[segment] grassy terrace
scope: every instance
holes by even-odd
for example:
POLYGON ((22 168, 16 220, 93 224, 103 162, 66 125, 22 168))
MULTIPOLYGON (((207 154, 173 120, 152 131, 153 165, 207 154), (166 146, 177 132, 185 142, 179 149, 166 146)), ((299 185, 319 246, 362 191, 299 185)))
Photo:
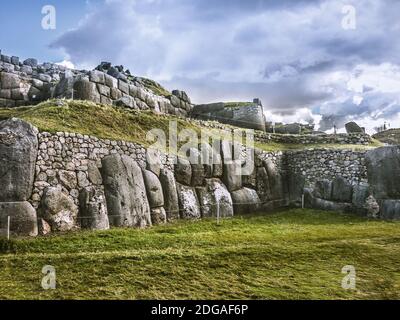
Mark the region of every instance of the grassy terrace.
MULTIPOLYGON (((53 101, 45 102, 33 107, 25 107, 5 109, 0 108, 0 120, 11 117, 17 117, 25 120, 33 124, 41 130, 54 133, 59 131, 72 132, 96 136, 102 138, 116 140, 122 140, 139 143, 146 147, 151 143, 145 139, 148 131, 154 128, 159 128, 168 134, 170 120, 177 120, 178 124, 178 130, 185 129, 191 129, 195 131, 199 134, 202 128, 201 126, 192 123, 184 119, 179 119, 171 115, 159 115, 149 111, 132 111, 105 105, 101 105, 86 101, 80 101, 60 100, 62 105, 53 101)), ((268 151, 307 149, 307 148, 366 149, 376 147, 382 145, 376 140, 373 145, 368 146, 324 144, 320 145, 303 145, 293 144, 271 143, 266 144, 256 143, 256 147, 268 151)), ((221 135, 221 131, 216 129, 207 129, 211 135, 221 135)))
POLYGON ((400 299, 400 231, 398 223, 366 220, 352 215, 297 209, 266 215, 243 217, 225 220, 218 226, 215 221, 207 220, 194 223, 181 221, 174 224, 144 230, 128 229, 116 229, 98 232, 84 232, 31 239, 19 239, 7 244, 3 241, 0 260, 0 299, 101 299, 311 299, 400 299), (57 290, 46 291, 41 288, 42 268, 45 264, 55 266, 57 274, 57 290), (357 273, 356 290, 343 290, 340 284, 344 276, 341 272, 344 265, 354 265, 357 273))

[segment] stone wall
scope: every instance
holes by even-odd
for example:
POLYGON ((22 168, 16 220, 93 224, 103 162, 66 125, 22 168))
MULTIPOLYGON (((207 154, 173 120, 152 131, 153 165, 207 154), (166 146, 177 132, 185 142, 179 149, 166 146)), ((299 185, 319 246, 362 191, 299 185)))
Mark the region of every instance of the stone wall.
POLYGON ((166 92, 164 96, 156 94, 147 86, 144 79, 132 76, 128 70, 124 70, 122 66, 113 67, 109 64, 102 64, 92 71, 78 70, 72 70, 56 64, 48 63, 38 64, 37 59, 28 59, 22 62, 18 57, 11 57, 4 55, 0 55, 0 107, 15 107, 35 104, 51 98, 62 98, 88 100, 98 103, 111 104, 132 109, 145 110, 153 110, 157 112, 172 114, 186 118, 193 107, 189 98, 185 92, 175 90, 170 94, 166 92))
POLYGON ((227 124, 233 125, 239 127, 265 131, 265 120, 264 111, 262 106, 258 99, 254 99, 254 103, 242 104, 236 104, 216 103, 200 105, 195 105, 191 113, 191 117, 202 120, 216 121, 227 124))
POLYGON ((341 144, 368 145, 372 143, 372 138, 367 134, 360 133, 358 134, 330 134, 308 135, 301 135, 279 134, 275 134, 259 132, 255 132, 255 141, 263 143, 276 142, 274 143, 297 144, 305 145, 310 144, 341 144))
POLYGON ((298 174, 304 177, 306 186, 313 186, 318 181, 324 179, 332 180, 339 176, 344 178, 353 184, 357 184, 367 182, 367 176, 365 162, 366 151, 341 150, 323 149, 312 149, 314 150, 292 151, 285 152, 285 161, 288 170, 294 174, 298 174))

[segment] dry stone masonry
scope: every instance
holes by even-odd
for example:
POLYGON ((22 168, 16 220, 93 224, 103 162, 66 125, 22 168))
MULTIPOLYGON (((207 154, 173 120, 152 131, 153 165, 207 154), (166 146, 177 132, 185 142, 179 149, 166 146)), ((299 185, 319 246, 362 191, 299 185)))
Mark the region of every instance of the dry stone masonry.
POLYGON ((17 57, 2 56, 0 50, 0 108, 5 107, 9 108, 34 104, 52 98, 61 98, 87 100, 98 103, 109 104, 137 110, 153 110, 157 112, 176 115, 182 117, 187 117, 192 110, 193 106, 187 94, 176 89, 171 94, 166 92, 162 95, 150 88, 158 86, 154 81, 132 76, 128 70, 124 70, 123 66, 113 66, 109 63, 103 63, 92 71, 72 70, 56 64, 48 63, 38 64, 37 59, 29 59, 22 61, 17 57))

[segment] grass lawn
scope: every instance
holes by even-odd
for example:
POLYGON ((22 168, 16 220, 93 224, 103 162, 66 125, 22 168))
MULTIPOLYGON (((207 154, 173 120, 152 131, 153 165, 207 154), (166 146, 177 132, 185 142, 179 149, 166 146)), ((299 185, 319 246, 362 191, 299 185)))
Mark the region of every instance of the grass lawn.
POLYGON ((8 246, 2 241, 0 257, 0 299, 7 299, 400 299, 400 224, 392 222, 372 221, 349 215, 311 210, 296 209, 270 214, 225 220, 218 226, 215 221, 207 220, 194 223, 185 221, 144 230, 128 229, 117 229, 99 232, 83 232, 32 239, 13 240, 8 246), (46 291, 41 288, 42 268, 45 264, 55 266, 57 274, 57 290, 46 291), (356 290, 345 291, 340 285, 344 276, 341 272, 344 265, 352 265, 356 268, 357 276, 356 290))

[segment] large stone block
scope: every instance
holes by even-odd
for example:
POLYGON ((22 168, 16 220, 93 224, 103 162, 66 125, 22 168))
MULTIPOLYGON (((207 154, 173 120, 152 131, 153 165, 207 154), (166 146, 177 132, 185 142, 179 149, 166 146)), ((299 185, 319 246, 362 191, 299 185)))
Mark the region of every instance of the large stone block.
POLYGON ((90 186, 82 189, 79 196, 79 218, 81 227, 85 229, 96 230, 106 230, 110 229, 109 222, 106 201, 105 197, 104 192, 101 187, 97 186, 90 186))
POLYGON ((190 163, 187 159, 180 157, 177 158, 177 162, 175 165, 175 173, 176 181, 182 184, 190 186, 189 185, 191 184, 192 174, 192 167, 190 163))
POLYGON ((400 199, 400 146, 391 146, 389 147, 384 147, 375 149, 367 152, 366 157, 366 163, 368 179, 373 194, 376 199, 400 199))
POLYGON ((234 213, 232 197, 224 184, 218 179, 205 179, 205 187, 196 188, 197 193, 202 213, 202 217, 217 217, 218 215, 222 218, 227 217, 232 217, 234 213))
POLYGON ((223 181, 224 183, 227 187, 230 192, 238 190, 242 188, 242 174, 241 169, 242 169, 240 160, 233 160, 228 163, 229 162, 225 162, 223 166, 224 170, 223 171, 223 181))
POLYGON ((332 198, 332 181, 331 181, 327 179, 322 179, 324 180, 320 180, 315 183, 314 195, 317 199, 318 198, 326 200, 331 200, 332 198))
POLYGON ((167 217, 169 221, 179 219, 179 206, 177 190, 175 178, 173 172, 167 169, 162 169, 160 173, 160 181, 162 186, 164 197, 164 206, 166 211, 167 217))
POLYGON ((0 220, 2 227, 6 228, 7 224, 7 217, 10 217, 10 233, 20 236, 38 236, 38 231, 37 218, 36 211, 29 202, 25 201, 26 202, 0 202, 0 220))
POLYGON ((165 224, 167 222, 167 218, 165 209, 162 207, 158 207, 160 208, 155 208, 151 209, 151 216, 152 224, 155 225, 165 224))
POLYGON ((36 161, 38 149, 37 129, 28 123, 16 118, 11 119, 0 122, 0 202, 10 202, 25 201, 29 199, 32 193, 34 178, 36 161))
POLYGON ((346 180, 346 179, 342 177, 338 177, 333 180, 332 185, 332 200, 334 201, 350 203, 352 202, 353 189, 351 183, 346 180))
POLYGON ((244 188, 239 190, 238 190, 231 193, 235 215, 250 214, 256 213, 261 207, 261 202, 257 193, 254 189, 244 188))
POLYGON ((364 209, 366 202, 367 199, 370 195, 369 185, 367 184, 358 184, 360 185, 355 185, 353 188, 352 202, 354 206, 358 209, 364 209))
POLYGON ((388 199, 381 201, 380 210, 380 215, 382 219, 389 220, 400 220, 400 200, 386 200, 388 199))
POLYGON ((283 199, 284 197, 284 183, 285 183, 282 175, 279 170, 278 166, 272 161, 271 160, 267 160, 263 162, 263 164, 266 169, 268 176, 269 183, 269 187, 271 194, 271 200, 283 199))
POLYGON ((195 188, 186 186, 179 183, 177 183, 178 199, 179 199, 180 215, 182 219, 201 219, 201 212, 198 199, 195 188))
POLYGON ((86 79, 82 79, 77 81, 74 83, 74 91, 75 89, 74 99, 87 100, 97 103, 100 103, 100 94, 97 89, 96 83, 90 81, 86 79))
POLYGON ((51 227, 51 231, 59 231, 63 232, 72 230, 76 225, 76 220, 78 213, 78 208, 71 197, 63 192, 60 187, 48 187, 44 192, 40 206, 39 211, 39 216, 45 220, 51 227))
POLYGON ((122 155, 115 154, 103 158, 102 163, 102 173, 108 212, 109 216, 110 224, 114 226, 137 227, 145 227, 151 225, 150 206, 147 198, 145 185, 141 169, 137 163, 130 157, 122 155))
POLYGON ((164 206, 164 197, 162 187, 160 182, 157 176, 152 172, 148 170, 143 170, 143 176, 146 189, 147 193, 148 200, 151 208, 156 208, 164 206))
POLYGON ((12 73, 0 72, 0 88, 5 89, 11 89, 20 88, 21 79, 15 74, 12 73))
POLYGON ((160 171, 162 166, 161 157, 161 152, 158 150, 153 148, 149 148, 146 152, 146 169, 150 171, 151 171, 158 176, 160 176, 160 171))

